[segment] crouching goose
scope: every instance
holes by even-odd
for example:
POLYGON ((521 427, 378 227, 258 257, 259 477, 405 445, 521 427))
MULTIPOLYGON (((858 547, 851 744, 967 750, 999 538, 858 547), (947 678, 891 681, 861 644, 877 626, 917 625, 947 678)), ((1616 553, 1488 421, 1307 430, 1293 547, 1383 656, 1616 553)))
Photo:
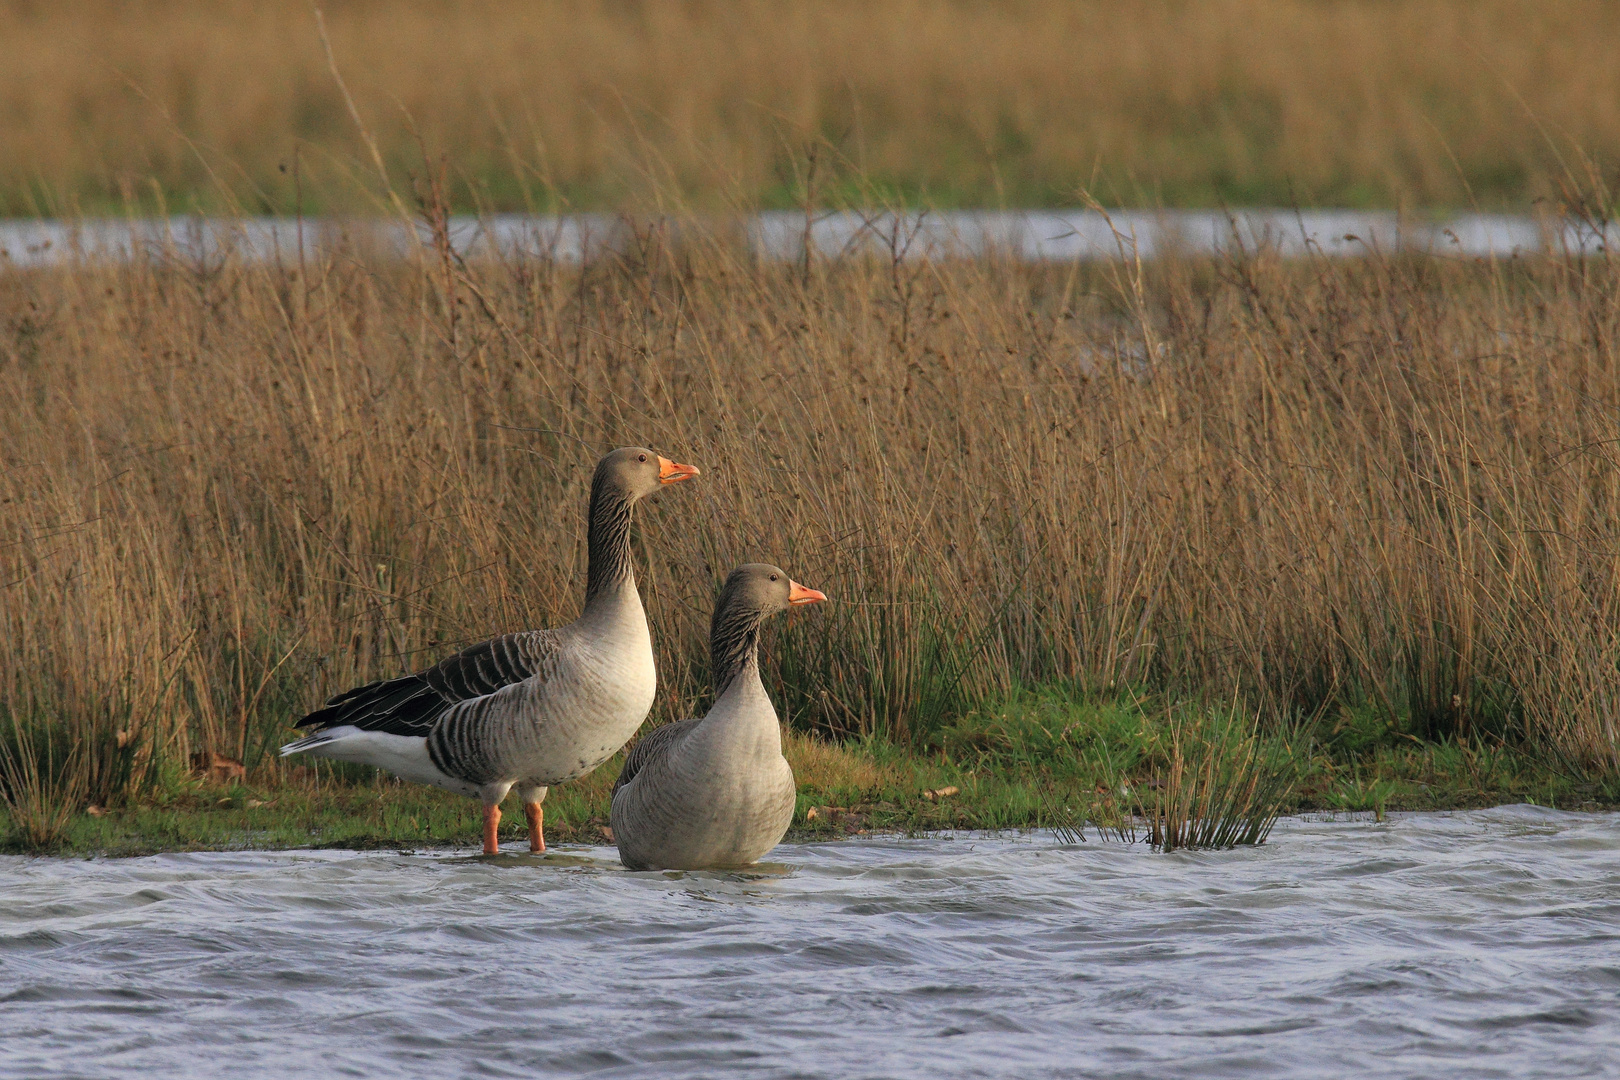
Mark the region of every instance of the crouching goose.
POLYGON ((416 674, 368 684, 335 697, 297 724, 317 731, 281 748, 282 756, 301 753, 382 767, 403 778, 482 799, 484 853, 496 854, 500 802, 515 785, 529 823, 531 851, 544 852, 542 802, 549 786, 586 774, 623 746, 644 720, 655 695, 654 655, 631 561, 630 528, 634 504, 660 487, 698 475, 698 469, 670 461, 642 447, 618 448, 601 459, 593 477, 588 515, 588 567, 584 609, 578 620, 562 628, 508 634, 474 646, 416 674))
POLYGON ((722 588, 711 622, 711 663, 717 700, 703 719, 685 719, 652 730, 631 749, 613 790, 610 822, 623 864, 632 869, 690 869, 753 864, 779 842, 793 819, 796 789, 792 770, 782 754, 779 721, 758 673, 758 641, 763 618, 794 606, 827 600, 825 594, 792 581, 778 567, 750 563, 733 571, 722 588))

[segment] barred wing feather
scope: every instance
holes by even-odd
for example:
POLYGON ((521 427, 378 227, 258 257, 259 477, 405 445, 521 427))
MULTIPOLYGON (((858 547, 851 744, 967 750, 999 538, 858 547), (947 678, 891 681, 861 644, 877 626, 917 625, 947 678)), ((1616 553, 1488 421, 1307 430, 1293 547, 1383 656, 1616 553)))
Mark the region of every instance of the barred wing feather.
POLYGON ((410 675, 374 682, 338 695, 300 721, 297 726, 320 730, 350 724, 360 730, 410 736, 426 736, 444 711, 455 704, 488 695, 500 689, 538 676, 545 678, 559 647, 556 631, 546 630, 504 635, 470 647, 425 670, 410 675))
POLYGON ((699 718, 689 718, 656 727, 640 739, 627 754, 622 770, 613 787, 611 794, 616 794, 620 788, 629 783, 640 772, 652 763, 672 752, 679 743, 699 722, 699 718))

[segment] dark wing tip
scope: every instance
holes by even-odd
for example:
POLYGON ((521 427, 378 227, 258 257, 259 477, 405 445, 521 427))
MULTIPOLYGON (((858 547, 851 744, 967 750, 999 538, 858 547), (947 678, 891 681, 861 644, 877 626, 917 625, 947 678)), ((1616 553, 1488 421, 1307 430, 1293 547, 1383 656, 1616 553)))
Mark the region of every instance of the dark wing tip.
POLYGON ((321 708, 310 713, 296 724, 297 728, 313 727, 317 730, 351 724, 363 730, 373 730, 399 734, 423 734, 447 704, 418 674, 378 681, 349 690, 331 699, 321 708))

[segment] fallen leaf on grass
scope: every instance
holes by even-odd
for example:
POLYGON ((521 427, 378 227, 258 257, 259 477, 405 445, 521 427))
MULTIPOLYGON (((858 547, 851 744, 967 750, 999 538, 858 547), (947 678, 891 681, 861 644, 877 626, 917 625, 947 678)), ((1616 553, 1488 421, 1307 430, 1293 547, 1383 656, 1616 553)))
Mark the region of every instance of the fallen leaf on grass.
POLYGON ((246 771, 241 761, 215 753, 198 752, 191 755, 191 763, 193 772, 217 783, 224 783, 232 779, 245 780, 246 771))
POLYGON ((866 822, 865 816, 850 807, 823 806, 809 808, 806 812, 806 821, 825 820, 830 824, 854 831, 866 822))

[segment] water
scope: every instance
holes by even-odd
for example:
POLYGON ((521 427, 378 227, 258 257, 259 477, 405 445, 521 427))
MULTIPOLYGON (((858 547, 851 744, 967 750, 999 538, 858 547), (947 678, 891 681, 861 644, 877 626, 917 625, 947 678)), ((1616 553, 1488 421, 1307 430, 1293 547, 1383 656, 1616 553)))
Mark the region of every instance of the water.
MULTIPOLYGON (((1402 251, 1466 257, 1507 257, 1532 251, 1602 251, 1612 229, 1573 221, 1483 213, 1414 217, 1369 210, 1248 208, 1235 210, 1118 211, 1109 215, 1087 210, 984 211, 966 210, 905 214, 838 212, 817 215, 808 229, 802 213, 768 212, 709 224, 734 233, 761 259, 801 259, 807 241, 822 258, 860 252, 899 257, 973 255, 992 251, 1027 262, 1069 262, 1157 256, 1168 250, 1207 256, 1240 244, 1248 250, 1266 246, 1285 255, 1351 256, 1402 251)), ((396 222, 250 218, 230 220, 175 217, 167 219, 12 220, 0 222, 0 269, 63 264, 86 258, 125 260, 138 250, 205 264, 219 261, 227 249, 246 262, 290 264, 344 239, 401 251, 413 243, 411 228, 396 222)), ((615 250, 635 250, 650 224, 603 214, 545 215, 508 214, 450 219, 450 241, 461 253, 550 258, 576 264, 615 250)), ((415 240, 427 242, 427 230, 418 227, 415 240)))
POLYGON ((1164 856, 1126 845, 1061 846, 1050 836, 862 839, 782 847, 759 874, 626 873, 607 849, 576 849, 547 858, 332 852, 190 854, 123 860, 0 859, 0 1074, 19 1077, 590 1076, 928 1077, 963 1076, 1614 1077, 1620 1059, 1620 817, 1515 808, 1363 821, 1284 821, 1262 849, 1164 856))

